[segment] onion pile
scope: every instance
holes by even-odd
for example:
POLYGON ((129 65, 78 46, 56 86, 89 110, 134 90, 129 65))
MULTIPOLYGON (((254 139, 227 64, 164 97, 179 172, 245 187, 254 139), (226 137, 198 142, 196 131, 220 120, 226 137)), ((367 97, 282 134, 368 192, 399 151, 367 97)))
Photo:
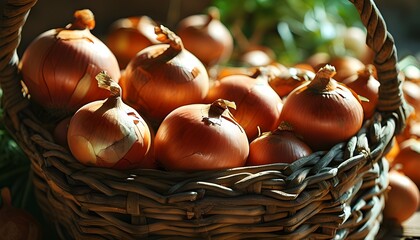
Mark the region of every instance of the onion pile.
POLYGON ((110 76, 117 82, 120 77, 120 69, 117 60, 113 54, 105 44, 89 31, 95 27, 95 22, 93 13, 87 9, 75 11, 75 21, 64 28, 53 29, 43 33, 33 40, 23 54, 20 64, 20 69, 24 83, 28 90, 32 100, 43 106, 51 112, 58 115, 62 113, 72 113, 85 104, 92 101, 105 98, 109 96, 109 92, 98 87, 95 77, 102 70, 107 71, 110 76))
POLYGON ((95 27, 94 14, 86 9, 75 12, 75 21, 64 28, 47 31, 34 40, 24 53, 20 66, 24 83, 32 99, 50 111, 67 112, 54 120, 53 138, 59 144, 68 148, 76 159, 85 165, 118 169, 149 168, 160 168, 171 171, 209 170, 278 163, 290 163, 315 151, 328 150, 336 144, 347 140, 359 131, 364 120, 372 117, 376 106, 379 83, 372 67, 350 56, 320 58, 288 67, 277 62, 273 49, 256 43, 250 44, 237 56, 240 66, 221 66, 232 56, 234 44, 232 35, 220 19, 218 8, 209 8, 208 14, 192 15, 178 21, 176 33, 163 25, 159 25, 147 16, 135 16, 118 19, 110 26, 105 45, 89 31, 95 27), (359 96, 369 99, 369 105, 361 102, 359 96), (291 128, 283 129, 284 124, 291 128))
POLYGON ((123 98, 126 103, 133 107, 140 113, 154 122, 160 122, 173 110, 181 106, 194 103, 202 103, 208 92, 209 86, 209 78, 206 69, 199 59, 190 52, 184 48, 182 40, 174 33, 164 26, 160 26, 155 28, 158 39, 163 44, 158 44, 147 47, 138 53, 130 62, 122 75, 120 83, 123 90, 123 98))

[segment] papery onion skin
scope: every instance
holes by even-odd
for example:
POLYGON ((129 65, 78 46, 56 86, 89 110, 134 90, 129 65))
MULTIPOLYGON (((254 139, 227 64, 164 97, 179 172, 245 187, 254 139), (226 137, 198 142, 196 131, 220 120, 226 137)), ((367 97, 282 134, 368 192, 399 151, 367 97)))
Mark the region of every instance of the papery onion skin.
MULTIPOLYGON (((363 109, 357 95, 351 90, 342 84, 340 84, 331 78, 328 84, 330 89, 320 90, 320 86, 315 86, 320 82, 316 80, 319 72, 316 77, 311 81, 297 88, 290 93, 285 100, 279 121, 289 123, 297 134, 310 146, 312 150, 328 150, 334 145, 341 142, 346 141, 360 130, 363 122, 363 109)), ((332 66, 327 65, 328 71, 334 71, 332 66)))
POLYGON ((98 87, 96 82, 95 77, 101 70, 105 70, 116 82, 120 77, 120 71, 117 60, 113 54, 105 44, 91 33, 89 28, 79 29, 73 29, 59 28, 46 31, 33 40, 24 52, 19 66, 24 82, 28 89, 30 95, 33 100, 47 109, 60 112, 74 112, 83 105, 94 100, 103 99, 109 96, 109 92, 98 87))
POLYGON ((271 131, 277 128, 280 122, 279 119, 283 104, 282 100, 272 88, 268 84, 267 79, 244 75, 231 75, 216 81, 210 89, 205 101, 209 103, 218 99, 225 99, 236 103, 236 110, 232 110, 232 113, 237 121, 245 130, 250 141, 251 141, 257 137, 260 131, 262 132, 271 131))
POLYGON ((222 116, 213 122, 213 118, 209 117, 209 104, 192 104, 179 107, 170 113, 164 120, 158 129, 155 139, 155 154, 158 164, 162 165, 164 169, 171 171, 186 171, 209 170, 223 169, 244 166, 249 152, 249 145, 245 132, 240 125, 235 122, 232 117, 222 116))
POLYGON ((300 158, 310 155, 312 152, 311 148, 304 142, 300 139, 290 130, 285 130, 277 129, 277 130, 269 132, 264 133, 259 136, 250 143, 250 150, 246 165, 260 165, 276 163, 291 163, 295 161, 300 158))
POLYGON ((118 169, 147 168, 156 168, 152 159, 146 157, 151 147, 152 141, 151 132, 145 120, 134 109, 127 105, 122 101, 120 96, 112 96, 104 100, 99 100, 86 104, 77 111, 70 120, 67 137, 69 147, 74 157, 84 165, 118 169))
MULTIPOLYGON (((209 79, 206 68, 197 58, 183 47, 181 41, 171 39, 171 44, 159 44, 150 46, 142 50, 131 60, 123 74, 120 83, 123 90, 123 98, 125 102, 134 108, 147 118, 155 122, 160 122, 173 110, 180 106, 195 103, 202 103, 209 89, 209 79)), ((178 39, 177 35, 172 36, 171 33, 167 33, 173 38, 178 39)))

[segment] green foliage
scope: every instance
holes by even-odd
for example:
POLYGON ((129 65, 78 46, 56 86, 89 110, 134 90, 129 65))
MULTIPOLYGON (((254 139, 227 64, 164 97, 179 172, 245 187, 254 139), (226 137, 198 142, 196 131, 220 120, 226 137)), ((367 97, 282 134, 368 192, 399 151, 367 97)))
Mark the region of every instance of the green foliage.
POLYGON ((321 51, 327 52, 335 55, 342 54, 345 50, 340 37, 345 28, 349 26, 362 26, 359 16, 355 7, 348 0, 237 0, 214 0, 213 5, 219 8, 222 22, 230 29, 233 34, 236 41, 236 51, 242 51, 247 45, 261 45, 269 47, 276 53, 279 62, 290 64, 302 61, 306 58, 314 53, 321 51), (249 41, 244 43, 243 39, 249 41))

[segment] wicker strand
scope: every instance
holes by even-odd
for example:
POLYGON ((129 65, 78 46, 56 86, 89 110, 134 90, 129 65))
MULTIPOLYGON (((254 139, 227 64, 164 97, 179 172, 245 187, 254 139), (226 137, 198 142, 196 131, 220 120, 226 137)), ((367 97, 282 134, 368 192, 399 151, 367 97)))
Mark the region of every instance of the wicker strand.
POLYGON ((412 109, 406 102, 400 89, 402 82, 398 77, 397 64, 397 52, 394 44, 394 40, 391 34, 387 30, 385 22, 382 16, 376 6, 373 0, 350 0, 356 7, 361 17, 361 20, 367 29, 367 36, 366 43, 375 53, 374 64, 377 70, 378 78, 380 80, 379 97, 377 109, 382 112, 387 112, 396 113, 397 123, 396 132, 399 133, 404 129, 407 117, 411 114, 412 109))
POLYGON ((8 1, 4 7, 0 24, 0 86, 3 90, 4 108, 10 116, 13 122, 15 130, 19 129, 20 120, 17 115, 22 109, 26 108, 28 104, 22 95, 21 87, 19 85, 19 80, 17 77, 17 68, 19 60, 17 53, 17 48, 20 42, 21 37, 20 33, 29 13, 30 9, 35 5, 36 0, 17 0, 13 1, 8 1))

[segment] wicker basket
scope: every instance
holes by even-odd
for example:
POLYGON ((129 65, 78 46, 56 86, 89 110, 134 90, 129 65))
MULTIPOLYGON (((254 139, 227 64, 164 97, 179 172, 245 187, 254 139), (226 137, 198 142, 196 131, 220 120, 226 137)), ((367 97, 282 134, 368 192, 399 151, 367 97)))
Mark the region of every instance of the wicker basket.
POLYGON ((373 239, 378 233, 381 224, 388 169, 387 161, 383 157, 394 137, 404 126, 409 109, 403 98, 398 77, 396 50, 393 39, 386 29, 384 21, 372 0, 350 0, 357 9, 368 32, 367 43, 375 53, 375 63, 380 81, 379 104, 375 116, 365 124, 358 134, 345 143, 338 144, 328 151, 315 153, 290 164, 278 164, 213 171, 189 173, 168 172, 153 170, 120 171, 109 169, 86 167, 77 162, 68 151, 54 142, 52 136, 32 109, 29 101, 22 96, 19 76, 17 68, 19 59, 16 50, 19 44, 22 27, 30 10, 37 1, 31 0, 7 0, 1 21, 0 61, 1 86, 4 92, 5 121, 9 130, 32 162, 37 199, 44 213, 55 225, 60 238, 65 239, 307 239, 373 239))

